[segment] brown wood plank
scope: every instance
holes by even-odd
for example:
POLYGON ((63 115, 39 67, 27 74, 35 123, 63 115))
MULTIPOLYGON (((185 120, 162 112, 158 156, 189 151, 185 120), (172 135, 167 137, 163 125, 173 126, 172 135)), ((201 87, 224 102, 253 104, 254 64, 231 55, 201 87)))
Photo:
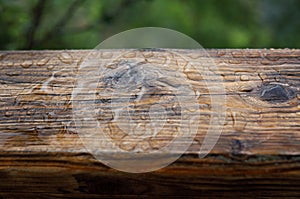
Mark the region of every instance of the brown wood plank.
MULTIPOLYGON (((89 192, 91 197, 108 196, 136 197, 142 194, 150 196, 154 195, 183 196, 190 195, 207 197, 212 196, 242 196, 252 198, 256 196, 267 197, 300 197, 300 50, 284 49, 227 49, 225 50, 208 50, 209 55, 213 58, 219 69, 218 75, 223 76, 226 93, 226 120, 222 134, 214 148, 206 158, 199 159, 197 155, 208 125, 210 106, 210 101, 207 96, 202 77, 192 70, 186 72, 188 79, 196 83, 204 93, 197 99, 203 110, 199 123, 200 127, 194 142, 185 154, 170 166, 154 172, 142 174, 133 174, 125 173, 109 168, 93 158, 85 149, 79 137, 72 118, 72 101, 71 96, 80 64, 89 51, 0 51, 0 174, 0 194, 3 198, 20 196, 25 194, 29 197, 36 197, 38 193, 43 197, 86 197, 89 192)), ((178 52, 196 62, 202 55, 198 50, 187 50, 178 52)), ((167 56, 161 51, 162 60, 167 56)), ((107 54, 100 54, 104 60, 107 54)), ((176 68, 176 63, 169 66, 176 68)), ((121 146, 122 141, 116 139, 121 146)))

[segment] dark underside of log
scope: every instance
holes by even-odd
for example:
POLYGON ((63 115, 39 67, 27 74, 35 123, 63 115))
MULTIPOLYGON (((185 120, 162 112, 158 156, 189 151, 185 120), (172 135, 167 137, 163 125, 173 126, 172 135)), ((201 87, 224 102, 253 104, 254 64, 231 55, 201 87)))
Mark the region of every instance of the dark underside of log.
MULTIPOLYGON (((208 54, 219 70, 202 74, 192 66, 202 61, 207 61, 202 51, 194 50, 178 50, 173 54, 165 50, 149 49, 144 51, 112 50, 93 52, 81 50, 53 51, 0 51, 0 198, 50 198, 54 197, 65 198, 97 198, 101 197, 120 198, 145 196, 154 197, 228 197, 232 198, 281 197, 300 198, 300 50, 284 49, 245 49, 207 50, 208 54), (197 101, 202 111, 198 119, 199 127, 193 142, 182 156, 170 165, 152 172, 142 173, 127 173, 111 168, 95 158, 86 148, 82 133, 88 132, 90 127, 75 125, 77 105, 83 95, 72 96, 78 81, 78 74, 85 69, 80 69, 89 53, 101 60, 111 59, 113 53, 123 55, 116 64, 122 64, 124 60, 131 60, 143 64, 147 62, 159 66, 167 63, 170 69, 182 70, 185 81, 179 83, 171 78, 157 80, 148 84, 150 92, 140 97, 140 103, 135 105, 135 112, 130 118, 137 123, 143 123, 142 114, 149 104, 153 104, 159 99, 168 106, 168 92, 175 88, 185 88, 185 84, 190 84, 192 88, 200 91, 197 101), (208 155, 203 158, 198 157, 201 144, 205 143, 205 137, 211 123, 213 108, 212 103, 221 103, 212 99, 209 95, 226 96, 224 116, 223 130, 215 145, 208 155), (223 80, 224 91, 214 90, 215 85, 210 80, 212 74, 220 78, 215 81, 223 80)), ((127 134, 122 134, 126 127, 118 128, 114 122, 112 112, 100 108, 108 103, 129 103, 128 97, 112 99, 125 89, 121 86, 111 86, 116 80, 129 85, 132 75, 135 82, 140 81, 139 69, 133 69, 130 77, 118 75, 123 71, 118 71, 112 76, 101 77, 94 91, 99 94, 83 97, 86 107, 91 101, 95 109, 100 110, 98 121, 109 131, 109 135, 119 148, 126 151, 142 150, 149 151, 157 149, 178 135, 174 133, 178 117, 182 119, 183 109, 179 115, 166 108, 166 117, 170 117, 161 131, 164 136, 141 141, 142 145, 137 145, 134 141, 125 143, 124 138, 133 139, 127 134), (103 94, 109 86, 115 90, 115 94, 108 97, 103 94)), ((109 70, 115 70, 115 65, 108 65, 109 70)), ((156 125, 161 124, 159 119, 156 125)), ((129 122, 125 119, 123 123, 129 122)))

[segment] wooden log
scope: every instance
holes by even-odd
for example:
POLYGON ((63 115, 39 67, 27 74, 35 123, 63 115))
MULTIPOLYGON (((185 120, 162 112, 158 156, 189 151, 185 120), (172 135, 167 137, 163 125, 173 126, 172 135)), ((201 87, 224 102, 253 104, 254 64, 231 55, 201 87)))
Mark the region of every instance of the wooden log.
MULTIPOLYGON (((200 115, 199 123, 200 127, 194 141, 184 155, 171 165, 153 172, 140 174, 126 173, 109 168, 94 158, 85 148, 79 136, 73 120, 72 94, 80 65, 90 51, 78 50, 56 51, 0 51, 0 196, 4 198, 31 197, 51 198, 56 197, 90 197, 109 197, 168 196, 233 197, 240 196, 252 198, 257 196, 266 197, 300 197, 300 50, 284 49, 233 49, 207 51, 219 69, 217 74, 223 78, 226 93, 218 93, 227 96, 225 122, 222 134, 211 152, 204 158, 199 158, 198 153, 205 134, 209 126, 210 98, 205 95, 208 91, 203 83, 203 78, 192 70, 186 73, 187 79, 197 83, 203 94, 197 99, 204 113, 200 115)), ((176 52, 195 61, 202 56, 201 52, 193 49, 176 52)), ((146 52, 162 55, 161 59, 168 57, 162 52, 153 49, 146 52)), ((101 60, 109 55, 99 51, 101 60)), ((116 138, 116 142, 121 146, 122 142, 116 138)), ((165 140, 159 139, 158 145, 165 140)), ((176 67, 176 62, 169 67, 176 67)), ((112 130, 112 134, 120 131, 112 130)), ((134 59, 130 55, 127 59, 134 59)))

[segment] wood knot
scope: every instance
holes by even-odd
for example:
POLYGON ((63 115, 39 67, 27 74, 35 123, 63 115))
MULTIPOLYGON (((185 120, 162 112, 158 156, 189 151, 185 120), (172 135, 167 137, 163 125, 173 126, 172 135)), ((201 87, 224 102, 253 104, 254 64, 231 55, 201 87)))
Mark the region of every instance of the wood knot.
POLYGON ((243 145, 241 141, 236 139, 233 139, 232 142, 231 147, 231 151, 232 155, 233 155, 235 156, 240 154, 243 148, 243 145))
POLYGON ((295 94, 293 90, 287 86, 280 84, 268 83, 270 84, 264 85, 262 86, 260 90, 260 96, 259 96, 261 100, 270 102, 271 103, 280 103, 285 102, 293 98, 294 98, 295 94))

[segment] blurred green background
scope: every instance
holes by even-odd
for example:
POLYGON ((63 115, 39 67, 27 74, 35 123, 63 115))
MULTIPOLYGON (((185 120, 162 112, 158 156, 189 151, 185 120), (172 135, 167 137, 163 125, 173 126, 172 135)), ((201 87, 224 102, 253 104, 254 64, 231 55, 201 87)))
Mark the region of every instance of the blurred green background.
POLYGON ((300 48, 300 0, 294 0, 0 0, 0 50, 38 49, 80 49, 93 48, 106 38, 122 31, 139 27, 150 26, 170 28, 184 33, 198 41, 204 48, 300 48))

